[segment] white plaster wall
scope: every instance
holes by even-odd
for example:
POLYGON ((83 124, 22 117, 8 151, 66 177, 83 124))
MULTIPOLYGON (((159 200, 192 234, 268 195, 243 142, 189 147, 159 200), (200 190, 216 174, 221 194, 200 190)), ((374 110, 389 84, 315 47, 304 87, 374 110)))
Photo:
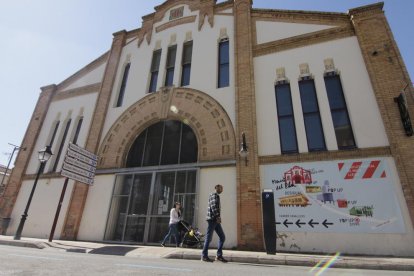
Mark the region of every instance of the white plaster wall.
POLYGON ((276 80, 276 69, 283 66, 286 71, 286 76, 290 81, 299 151, 304 152, 308 151, 298 84, 299 73, 299 64, 308 62, 311 73, 314 77, 320 111, 327 149, 334 150, 338 149, 327 95, 323 77, 324 69, 324 59, 333 58, 335 66, 340 72, 344 94, 356 142, 358 148, 380 147, 389 145, 377 103, 356 37, 351 37, 333 41, 266 55, 254 58, 254 70, 257 108, 256 106, 259 155, 266 155, 281 154, 279 136, 274 84, 276 80))
MULTIPOLYGON (((414 250, 413 246, 414 240, 414 231, 410 216, 399 178, 394 159, 390 157, 387 162, 393 176, 394 190, 397 197, 400 207, 405 226, 406 233, 400 234, 347 233, 332 233, 290 232, 280 231, 276 228, 278 233, 277 246, 277 251, 322 253, 326 254, 339 252, 343 254, 389 255, 394 256, 414 256, 414 250)), ((265 178, 265 171, 264 166, 260 166, 260 174, 263 188, 263 181, 265 178)), ((277 213, 277 205, 275 210, 277 213)))
POLYGON ((106 226, 107 218, 111 201, 115 176, 113 175, 99 175, 95 177, 94 184, 89 187, 88 195, 79 230, 78 237, 79 240, 97 241, 102 241, 104 238, 104 234, 106 226))
POLYGON ((235 124, 234 61, 233 16, 220 16, 216 15, 214 19, 214 26, 212 29, 206 18, 201 31, 198 31, 198 11, 190 12, 185 4, 184 16, 197 15, 195 22, 169 28, 159 33, 155 33, 155 27, 165 23, 165 19, 160 23, 155 24, 150 44, 148 44, 145 38, 138 49, 137 40, 133 41, 125 46, 122 53, 111 97, 111 101, 103 131, 102 139, 119 116, 129 107, 147 95, 150 78, 150 67, 152 59, 152 55, 157 41, 161 41, 162 51, 159 72, 157 90, 164 85, 165 77, 165 66, 168 48, 170 41, 171 35, 176 34, 177 51, 173 85, 180 86, 181 74, 182 49, 185 38, 187 32, 191 31, 193 40, 193 49, 191 70, 190 85, 185 87, 196 89, 208 94, 218 101, 227 112, 233 124, 235 124), (217 89, 218 42, 221 28, 226 28, 230 41, 230 86, 228 87, 217 89), (124 96, 123 106, 115 108, 116 102, 121 84, 124 66, 127 62, 127 55, 130 55, 131 66, 124 96))
POLYGON ((85 86, 101 82, 103 78, 104 72, 106 67, 106 63, 103 63, 95 69, 88 73, 82 77, 76 80, 67 87, 66 86, 65 90, 68 90, 85 86))
MULTIPOLYGON (((54 178, 50 179, 39 179, 32 200, 22 234, 22 237, 29 237, 47 239, 50 233, 64 182, 64 178, 54 178)), ((11 215, 11 221, 7 231, 7 235, 14 235, 18 227, 20 220, 25 208, 35 180, 25 180, 23 182, 11 215)), ((55 230, 54 239, 59 239, 61 233, 73 187, 73 182, 71 179, 68 184, 64 199, 62 204, 58 221, 55 230)))
POLYGON ((84 118, 79 135, 77 144, 81 147, 85 146, 87 136, 89 132, 90 124, 93 114, 97 97, 97 93, 92 93, 81 96, 52 102, 48 111, 38 138, 26 172, 27 174, 36 174, 39 164, 37 151, 49 144, 51 134, 54 130, 55 122, 58 117, 60 121, 59 128, 57 132, 56 137, 52 146, 52 151, 54 155, 47 163, 44 171, 47 172, 52 169, 60 144, 61 137, 62 137, 65 130, 67 118, 72 118, 70 127, 58 166, 58 172, 60 170, 69 140, 73 135, 76 130, 77 124, 77 118, 82 114, 84 118), (81 112, 83 108, 83 113, 81 112))
POLYGON ((335 26, 324 25, 308 24, 292 23, 278 22, 260 21, 256 21, 257 43, 259 44, 269 42, 300 35, 318 31, 335 27, 335 26))
MULTIPOLYGON (((201 169, 199 178, 198 207, 198 226, 202 233, 206 235, 207 226, 206 217, 207 213, 208 199, 209 194, 215 191, 214 186, 218 184, 223 185, 223 192, 220 196, 222 222, 222 226, 226 236, 224 247, 229 249, 237 246, 237 195, 236 172, 236 167, 227 167, 225 168, 215 168, 201 169)), ((213 248, 217 248, 218 240, 217 234, 215 232, 210 247, 213 248)), ((212 248, 209 253, 213 254, 214 250, 212 248)))

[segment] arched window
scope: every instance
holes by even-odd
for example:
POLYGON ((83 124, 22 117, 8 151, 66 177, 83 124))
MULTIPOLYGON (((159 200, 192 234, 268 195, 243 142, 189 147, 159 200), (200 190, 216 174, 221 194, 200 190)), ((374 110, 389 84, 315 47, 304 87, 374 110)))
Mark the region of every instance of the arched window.
POLYGON ((197 162, 198 148, 197 140, 195 134, 189 126, 179 121, 168 120, 166 121, 162 121, 152 125, 143 131, 136 139, 131 147, 127 157, 126 167, 139 167, 165 165, 189 163, 197 162))

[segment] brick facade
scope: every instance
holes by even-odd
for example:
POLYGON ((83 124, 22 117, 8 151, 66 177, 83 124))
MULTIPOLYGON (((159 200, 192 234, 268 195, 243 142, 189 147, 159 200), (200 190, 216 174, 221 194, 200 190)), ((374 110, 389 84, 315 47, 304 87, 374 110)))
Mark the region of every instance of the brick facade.
MULTIPOLYGON (((10 176, 8 184, 5 189, 3 194, 0 198, 0 218, 10 218, 13 209, 22 184, 23 178, 29 163, 30 158, 34 152, 36 152, 41 149, 34 148, 48 110, 53 96, 56 90, 56 85, 50 85, 41 88, 42 91, 40 95, 24 137, 18 154, 16 158, 15 165, 10 176)), ((0 234, 6 229, 1 229, 2 225, 0 225, 0 234)))
POLYGON ((414 150, 414 136, 410 137, 406 136, 402 125, 398 107, 394 100, 404 88, 408 85, 406 92, 409 113, 414 116, 414 103, 412 83, 408 74, 389 26, 382 9, 384 3, 381 3, 350 10, 350 18, 354 26, 355 30, 371 81, 382 117, 390 144, 391 153, 396 163, 399 176, 403 191, 410 214, 412 223, 414 223, 414 162, 412 162, 414 150))
MULTIPOLYGON (((51 101, 56 101, 91 93, 99 92, 85 148, 100 155, 98 169, 116 169, 124 167, 127 154, 136 137, 149 126, 163 120, 179 120, 189 125, 198 139, 198 161, 213 161, 236 160, 237 206, 237 246, 241 249, 262 250, 264 246, 262 221, 260 165, 296 162, 307 162, 385 156, 394 158, 412 223, 414 223, 414 164, 412 160, 414 149, 414 138, 405 135, 401 122, 399 111, 394 99, 408 83, 406 93, 410 115, 414 116, 414 89, 383 12, 381 3, 350 10, 349 14, 268 10, 252 10, 252 0, 234 0, 216 5, 214 0, 203 0, 195 1, 183 0, 179 1, 167 1, 155 8, 156 12, 143 17, 143 28, 129 32, 122 31, 114 34, 111 50, 83 71, 97 68, 105 59, 107 63, 102 83, 91 84, 87 86, 63 91, 74 80, 81 78, 83 74, 76 74, 57 87, 53 85, 43 88, 22 144, 22 148, 16 160, 16 165, 4 194, 0 199, 0 217, 9 217, 13 208, 23 180, 34 178, 25 174, 30 157, 33 153, 35 144, 51 101), (357 35, 358 40, 386 131, 390 146, 339 151, 312 152, 288 155, 269 155, 259 156, 258 151, 254 62, 255 57, 357 35), (188 5, 191 11, 200 10, 199 22, 195 22, 195 15, 159 26, 157 32, 183 24, 198 24, 199 31, 207 21, 211 28, 214 24, 214 14, 233 7, 234 22, 235 126, 231 121, 225 109, 205 91, 188 88, 162 88, 156 93, 148 94, 125 110, 114 123, 107 133, 102 133, 122 51, 127 38, 135 37, 138 48, 145 39, 149 45, 151 40, 154 24, 161 21, 167 11, 178 3, 188 5), (257 45, 256 20, 331 25, 337 27, 257 45), (246 161, 237 155, 243 132, 246 136, 249 154, 246 161)), ((84 210, 89 186, 75 182, 61 235, 62 239, 76 239, 84 210)), ((44 177, 59 177, 56 173, 44 177)))
MULTIPOLYGON (((126 41, 126 31, 121 31, 114 34, 113 42, 112 45, 99 94, 92 120, 91 126, 86 144, 86 149, 95 153, 98 149, 104 123, 117 70, 121 53, 126 41)), ((76 182, 74 187, 72 193, 67 213, 65 219, 64 227, 61 234, 61 239, 76 239, 83 213, 88 192, 89 186, 78 182, 76 182)))
POLYGON ((150 94, 140 100, 125 111, 113 125, 106 135, 98 153, 100 157, 99 164, 99 169, 117 168, 121 168, 125 166, 126 159, 129 149, 138 135, 149 126, 163 120, 176 120, 181 121, 189 125, 195 133, 198 143, 198 161, 234 160, 235 156, 235 142, 234 131, 230 119, 225 111, 217 101, 203 92, 192 89, 184 88, 161 88, 159 92, 150 94), (124 137, 121 139, 116 137, 124 137))
POLYGON ((235 68, 236 90, 236 134, 237 144, 240 145, 242 133, 245 133, 249 151, 248 162, 246 163, 238 156, 237 169, 237 184, 238 240, 238 247, 245 249, 263 249, 263 238, 261 208, 261 197, 257 142, 256 117, 255 91, 254 87, 253 62, 251 19, 251 8, 252 2, 249 0, 238 0, 234 2, 235 38, 235 68))

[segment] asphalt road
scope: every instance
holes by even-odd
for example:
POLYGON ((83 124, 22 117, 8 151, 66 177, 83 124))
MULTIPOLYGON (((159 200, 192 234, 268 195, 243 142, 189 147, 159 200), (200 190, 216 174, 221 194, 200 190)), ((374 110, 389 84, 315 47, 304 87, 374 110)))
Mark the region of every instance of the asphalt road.
POLYGON ((330 269, 322 270, 321 268, 313 269, 308 267, 288 266, 257 265, 238 263, 204 263, 200 261, 190 260, 178 260, 155 258, 137 258, 131 257, 65 252, 54 250, 46 250, 0 245, 0 275, 119 275, 212 275, 216 276, 235 275, 240 276, 273 275, 294 276, 313 275, 373 275, 377 276, 388 275, 413 275, 412 272, 363 270, 347 269, 330 269))

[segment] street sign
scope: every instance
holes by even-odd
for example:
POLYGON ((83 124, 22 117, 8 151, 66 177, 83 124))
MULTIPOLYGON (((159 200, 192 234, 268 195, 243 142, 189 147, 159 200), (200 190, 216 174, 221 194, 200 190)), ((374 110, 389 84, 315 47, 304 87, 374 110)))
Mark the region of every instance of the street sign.
POLYGON ((70 143, 68 147, 61 171, 61 175, 69 178, 89 185, 93 184, 96 168, 98 157, 94 154, 74 144, 70 143))
POLYGON ((93 183, 93 179, 87 178, 88 177, 83 177, 74 173, 68 172, 70 171, 62 170, 61 173, 61 175, 77 181, 87 184, 92 185, 93 183))
POLYGON ((85 170, 90 172, 95 173, 96 169, 95 165, 90 165, 82 162, 77 159, 73 158, 69 156, 66 156, 66 158, 64 160, 65 163, 68 164, 76 166, 81 168, 85 170))

